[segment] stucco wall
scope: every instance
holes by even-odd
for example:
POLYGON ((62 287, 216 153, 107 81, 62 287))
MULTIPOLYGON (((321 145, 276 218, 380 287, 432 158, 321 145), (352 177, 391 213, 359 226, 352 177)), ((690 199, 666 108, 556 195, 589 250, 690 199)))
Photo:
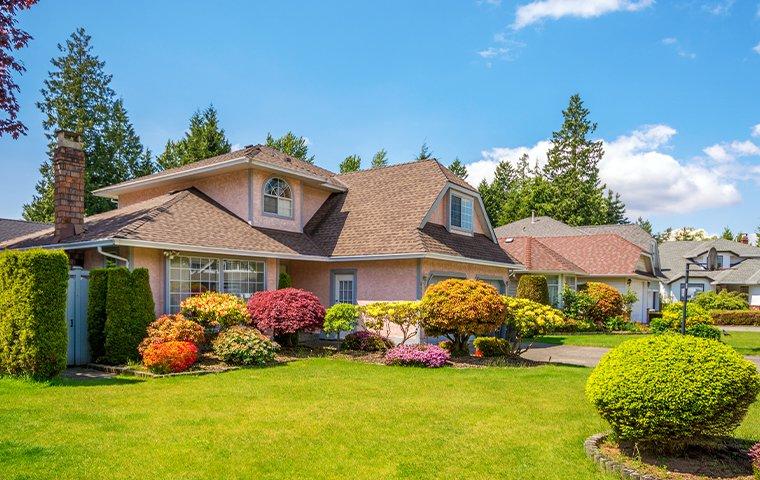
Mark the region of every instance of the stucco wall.
POLYGON ((422 271, 423 291, 429 284, 431 275, 436 274, 444 274, 448 273, 457 274, 462 274, 467 278, 474 279, 480 276, 499 279, 503 280, 508 287, 508 269, 501 267, 484 266, 472 264, 428 259, 422 259, 422 271))
POLYGON ((749 295, 750 305, 754 307, 760 307, 760 286, 752 286, 749 290, 749 295))
POLYGON ((156 316, 160 316, 165 310, 165 285, 166 283, 165 260, 162 250, 139 248, 133 248, 131 252, 131 256, 134 268, 146 268, 149 272, 150 285, 155 305, 156 316))

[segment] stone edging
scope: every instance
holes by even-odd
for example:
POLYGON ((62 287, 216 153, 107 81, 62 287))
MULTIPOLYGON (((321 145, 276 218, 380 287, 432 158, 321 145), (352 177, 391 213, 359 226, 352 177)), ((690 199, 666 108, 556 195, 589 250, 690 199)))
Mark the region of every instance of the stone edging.
POLYGON ((179 376, 185 376, 192 375, 196 376, 226 372, 239 369, 239 367, 225 367, 221 369, 213 370, 198 370, 175 373, 163 374, 157 374, 147 371, 133 369, 128 367, 107 365, 91 363, 86 366, 92 369, 114 374, 127 375, 146 378, 159 378, 179 376))
POLYGON ((588 457, 596 463, 600 469, 607 473, 624 479, 635 480, 659 480, 659 477, 648 474, 643 474, 630 467, 623 464, 607 456, 599 449, 599 445, 608 437, 604 432, 590 436, 584 443, 584 449, 588 457))

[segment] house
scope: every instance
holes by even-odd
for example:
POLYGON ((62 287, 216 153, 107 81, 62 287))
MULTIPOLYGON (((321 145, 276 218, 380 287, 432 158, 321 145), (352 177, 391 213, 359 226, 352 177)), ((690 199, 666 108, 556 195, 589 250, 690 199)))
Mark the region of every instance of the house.
POLYGON ((0 248, 62 248, 68 252, 73 266, 91 269, 111 263, 148 268, 157 314, 177 312, 183 298, 209 290, 229 292, 245 298, 258 291, 277 288, 280 271, 289 273, 293 286, 314 292, 326 307, 338 302, 362 302, 419 299, 428 285, 449 277, 482 279, 506 292, 510 272, 522 267, 499 246, 477 190, 433 159, 338 175, 260 144, 96 190, 94 194, 117 201, 118 209, 84 218, 84 154, 76 136, 61 131, 54 157, 56 198, 55 225, 0 244, 0 248))
MULTIPOLYGON (((638 322, 648 321, 648 311, 659 309, 660 281, 658 244, 651 235, 636 225, 607 225, 574 227, 548 217, 543 216, 523 219, 497 228, 496 233, 502 247, 512 257, 524 265, 526 270, 517 274, 529 273, 545 275, 548 281, 550 299, 557 307, 562 305, 561 293, 565 286, 576 289, 578 285, 591 281, 609 284, 622 293, 635 292, 639 300, 632 306, 631 319, 638 322)), ((511 282, 509 287, 515 289, 516 282, 511 282)))
POLYGON ((720 239, 698 241, 668 241, 660 245, 662 271, 666 278, 663 284, 663 294, 674 300, 682 300, 685 291, 689 298, 700 292, 720 290, 738 291, 747 295, 752 308, 760 309, 760 248, 746 243, 720 239), (685 271, 687 262, 691 264, 688 287, 685 281, 685 271), (707 258, 713 250, 714 264, 710 265, 707 258))

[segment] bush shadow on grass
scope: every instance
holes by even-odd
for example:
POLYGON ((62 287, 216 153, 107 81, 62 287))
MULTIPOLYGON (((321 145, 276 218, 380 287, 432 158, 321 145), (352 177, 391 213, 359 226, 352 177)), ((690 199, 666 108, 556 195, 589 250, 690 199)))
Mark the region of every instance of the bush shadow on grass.
POLYGON ((58 377, 47 382, 48 386, 63 387, 91 387, 114 386, 125 386, 140 383, 142 383, 147 379, 135 377, 117 376, 111 376, 113 377, 92 378, 82 377, 78 378, 64 377, 58 377))

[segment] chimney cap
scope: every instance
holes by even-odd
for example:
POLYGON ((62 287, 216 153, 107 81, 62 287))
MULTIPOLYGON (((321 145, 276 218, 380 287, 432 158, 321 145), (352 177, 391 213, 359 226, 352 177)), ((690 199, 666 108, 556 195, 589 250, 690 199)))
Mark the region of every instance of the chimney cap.
POLYGON ((62 146, 82 150, 83 146, 81 135, 82 134, 74 132, 63 130, 56 130, 56 136, 57 146, 62 146))

